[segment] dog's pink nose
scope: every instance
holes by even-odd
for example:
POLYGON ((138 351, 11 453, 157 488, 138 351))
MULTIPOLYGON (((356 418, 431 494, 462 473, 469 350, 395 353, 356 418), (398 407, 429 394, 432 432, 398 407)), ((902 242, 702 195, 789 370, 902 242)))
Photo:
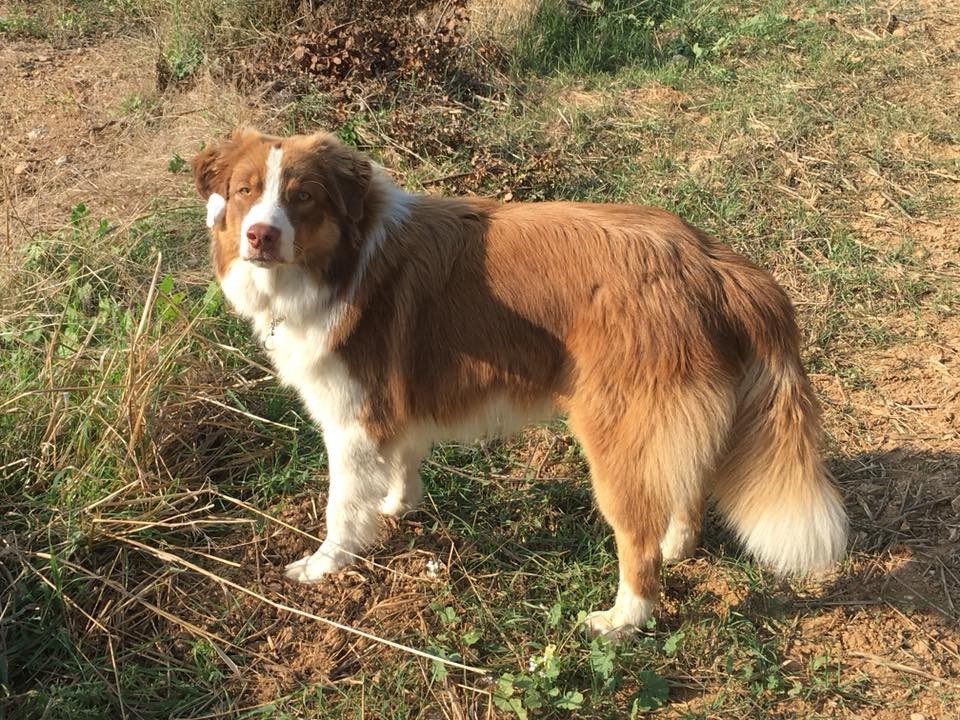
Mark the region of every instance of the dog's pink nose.
POLYGON ((253 249, 260 250, 267 250, 272 248, 280 237, 281 231, 277 228, 267 224, 261 223, 256 223, 249 228, 246 235, 250 245, 253 249))

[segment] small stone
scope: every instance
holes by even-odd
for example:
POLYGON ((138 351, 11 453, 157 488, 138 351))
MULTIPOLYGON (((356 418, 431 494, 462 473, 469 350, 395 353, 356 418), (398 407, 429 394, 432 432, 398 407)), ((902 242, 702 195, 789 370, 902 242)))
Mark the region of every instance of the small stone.
POLYGON ((68 155, 62 155, 54 160, 54 166, 60 167, 66 164, 70 159, 68 155))
POLYGON ((15 166, 14 171, 14 175, 21 175, 27 171, 29 167, 28 163, 22 162, 15 166))
POLYGON ((43 137, 47 134, 47 129, 43 127, 38 127, 31 130, 27 133, 27 139, 33 141, 43 137))
POLYGON ((926 720, 926 718, 924 714, 920 713, 911 713, 910 718, 910 720, 926 720))

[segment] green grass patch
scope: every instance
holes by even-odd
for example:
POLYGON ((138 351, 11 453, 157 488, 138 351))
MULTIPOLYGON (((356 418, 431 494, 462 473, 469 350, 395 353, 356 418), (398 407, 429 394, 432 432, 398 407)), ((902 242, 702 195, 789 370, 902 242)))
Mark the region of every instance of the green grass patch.
POLYGON ((577 74, 614 71, 630 65, 656 63, 670 50, 657 46, 655 33, 665 19, 672 18, 685 3, 681 0, 618 0, 585 3, 576 6, 557 0, 545 0, 515 43, 513 59, 520 70, 542 74, 561 73, 577 74))
MULTIPOLYGON (((0 458, 4 538, 13 532, 19 541, 8 556, 19 569, 3 595, 11 612, 3 616, 3 702, 12 717, 97 717, 129 711, 156 717, 175 715, 219 696, 208 653, 149 661, 143 654, 150 644, 167 642, 163 634, 151 636, 148 618, 146 632, 84 640, 86 632, 123 621, 97 602, 106 593, 142 609, 161 602, 151 591, 137 600, 122 583, 146 583, 161 567, 129 557, 115 535, 139 527, 131 536, 172 548, 195 541, 187 526, 166 528, 166 518, 191 515, 196 498, 210 496, 210 482, 220 478, 231 494, 263 504, 304 486, 297 464, 322 461, 320 438, 309 432, 277 453, 271 451, 276 423, 298 422, 296 404, 273 387, 251 393, 252 368, 245 357, 255 357, 246 328, 226 312, 218 287, 204 274, 184 281, 206 249, 198 211, 158 210, 120 236, 106 220, 94 221, 83 204, 73 207, 67 231, 37 237, 26 249, 16 288, 5 286, 0 324, 0 397, 0 458), (101 607, 100 621, 83 609, 101 607)), ((214 524, 207 537, 215 538, 225 531, 214 524)))
POLYGON ((10 38, 44 38, 47 34, 47 28, 39 19, 14 11, 8 15, 0 18, 0 34, 10 38))

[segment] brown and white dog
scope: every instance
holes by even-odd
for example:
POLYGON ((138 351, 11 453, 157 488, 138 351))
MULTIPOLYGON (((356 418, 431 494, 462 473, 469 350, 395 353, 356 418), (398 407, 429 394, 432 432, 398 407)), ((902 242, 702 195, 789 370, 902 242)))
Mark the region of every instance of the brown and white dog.
POLYGON ((501 204, 478 198, 451 199, 408 194, 393 185, 382 169, 329 134, 280 138, 245 129, 197 155, 192 164, 197 190, 207 202, 214 268, 225 295, 238 312, 252 321, 283 382, 295 387, 323 433, 329 456, 328 536, 316 552, 287 566, 287 577, 313 583, 351 563, 376 538, 378 514, 397 515, 416 507, 423 494, 417 468, 433 442, 501 434, 563 412, 588 457, 597 504, 614 531, 619 557, 619 588, 612 609, 590 613, 587 622, 593 631, 617 636, 644 623, 658 599, 660 564, 689 555, 696 543, 705 500, 710 497, 751 554, 780 573, 800 574, 830 566, 845 550, 847 526, 845 509, 818 452, 819 411, 801 364, 793 308, 771 276, 715 240, 667 212, 647 207, 573 203, 501 204))

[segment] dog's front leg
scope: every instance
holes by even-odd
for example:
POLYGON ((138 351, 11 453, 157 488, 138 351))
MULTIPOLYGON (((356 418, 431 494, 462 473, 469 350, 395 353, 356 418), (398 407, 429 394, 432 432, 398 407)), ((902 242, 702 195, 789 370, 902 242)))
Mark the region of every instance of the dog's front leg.
POLYGON ((391 465, 381 454, 373 441, 359 427, 345 430, 324 431, 328 453, 330 484, 326 511, 327 537, 316 552, 287 566, 285 573, 287 578, 306 583, 318 582, 325 574, 333 573, 352 563, 376 538, 380 505, 391 484, 391 465))

